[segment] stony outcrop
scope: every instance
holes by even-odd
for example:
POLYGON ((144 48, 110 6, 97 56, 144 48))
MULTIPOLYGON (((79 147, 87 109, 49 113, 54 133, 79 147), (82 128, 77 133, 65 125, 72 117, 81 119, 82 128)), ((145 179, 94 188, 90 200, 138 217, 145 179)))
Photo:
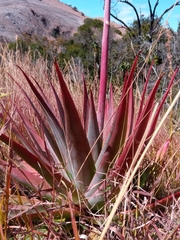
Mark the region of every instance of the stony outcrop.
POLYGON ((71 36, 83 22, 85 18, 84 14, 77 11, 63 3, 56 0, 0 0, 0 41, 15 41, 16 36, 21 36, 25 35, 30 36, 36 35, 34 36, 53 38, 60 36, 64 38, 71 36))

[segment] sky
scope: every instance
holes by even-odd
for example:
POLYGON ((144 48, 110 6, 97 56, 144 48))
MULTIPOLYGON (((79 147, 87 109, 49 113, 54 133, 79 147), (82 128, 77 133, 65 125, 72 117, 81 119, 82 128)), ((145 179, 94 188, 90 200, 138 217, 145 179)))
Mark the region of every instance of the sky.
MULTIPOLYGON (((72 6, 73 7, 77 7, 77 9, 85 14, 86 16, 94 18, 95 17, 103 17, 104 15, 103 8, 104 0, 58 0, 72 6)), ((111 12, 122 20, 128 25, 132 23, 135 18, 135 14, 130 6, 124 3, 116 3, 119 1, 115 0, 111 0, 111 12)), ((178 26, 178 22, 180 21, 180 6, 176 6, 174 9, 165 14, 163 19, 163 23, 166 27, 167 22, 168 22, 171 28, 175 31, 176 31, 178 26)), ((129 0, 137 9, 140 13, 146 17, 149 15, 148 1, 146 0, 129 0)), ((159 16, 168 8, 176 2, 176 0, 159 0, 159 4, 158 4, 156 13, 158 17, 159 16)), ((151 0, 152 9, 153 8, 157 0, 151 0)))

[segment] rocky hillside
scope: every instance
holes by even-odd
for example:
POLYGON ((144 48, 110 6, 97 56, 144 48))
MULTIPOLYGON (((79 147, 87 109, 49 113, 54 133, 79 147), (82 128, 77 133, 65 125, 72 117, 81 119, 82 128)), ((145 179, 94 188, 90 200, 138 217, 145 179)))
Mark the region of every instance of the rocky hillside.
POLYGON ((74 9, 67 5, 56 0, 0 0, 0 41, 15 41, 16 36, 20 36, 25 35, 30 36, 34 35, 42 37, 54 38, 58 36, 67 37, 71 36, 76 30, 80 25, 82 25, 85 18, 84 14, 74 9))

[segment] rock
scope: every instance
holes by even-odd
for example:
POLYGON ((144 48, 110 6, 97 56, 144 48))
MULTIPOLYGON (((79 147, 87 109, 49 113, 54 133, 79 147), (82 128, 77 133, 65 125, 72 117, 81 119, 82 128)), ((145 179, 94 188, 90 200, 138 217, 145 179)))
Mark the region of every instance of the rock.
POLYGON ((16 37, 27 36, 31 36, 46 37, 50 39, 53 39, 60 36, 66 38, 72 36, 79 26, 83 24, 85 17, 82 13, 74 10, 69 6, 56 0, 1 0, 0 7, 0 41, 15 41, 16 37))

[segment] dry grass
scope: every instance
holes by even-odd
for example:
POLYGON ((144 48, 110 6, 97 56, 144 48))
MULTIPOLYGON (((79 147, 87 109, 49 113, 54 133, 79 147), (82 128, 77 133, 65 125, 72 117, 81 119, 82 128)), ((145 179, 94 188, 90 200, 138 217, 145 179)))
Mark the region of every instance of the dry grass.
MULTIPOLYGON (((152 169, 151 175, 149 175, 149 184, 146 189, 146 191, 141 188, 139 183, 138 176, 134 178, 130 186, 124 195, 120 204, 116 212, 107 234, 107 239, 180 239, 180 198, 175 198, 173 194, 180 190, 180 164, 179 160, 180 154, 180 134, 178 131, 174 133, 168 151, 160 161, 155 161, 157 152, 178 125, 178 119, 172 127, 172 121, 173 111, 171 117, 166 120, 147 152, 140 166, 139 176, 142 174, 141 169, 149 168, 156 165, 156 169, 152 169), (165 206, 159 205, 151 207, 149 203, 153 203, 158 198, 166 197, 172 193, 172 200, 165 206)), ((35 62, 33 62, 30 53, 23 56, 17 51, 15 54, 7 49, 7 46, 1 46, 0 51, 0 69, 1 91, 10 94, 0 99, 1 104, 12 113, 17 105, 23 112, 33 123, 36 127, 36 117, 25 100, 25 98, 17 86, 7 73, 9 73, 25 90, 40 111, 39 106, 24 80, 22 75, 16 65, 20 66, 28 75, 36 79, 45 92, 47 98, 51 100, 53 110, 57 115, 57 110, 54 103, 55 99, 52 99, 52 94, 49 90, 49 84, 46 77, 50 78, 57 91, 59 87, 54 70, 53 66, 48 67, 47 63, 44 59, 40 58, 35 62)), ((73 234, 68 228, 71 224, 60 217, 56 220, 53 214, 53 210, 49 211, 47 209, 46 216, 39 215, 41 221, 35 222, 25 214, 22 218, 22 223, 19 219, 11 221, 7 221, 6 229, 8 233, 7 239, 73 239, 73 234)), ((76 220, 77 227, 80 232, 92 240, 98 239, 101 232, 113 206, 108 202, 105 210, 105 214, 100 215, 99 213, 93 215, 82 212, 82 217, 76 220)), ((72 60, 64 71, 65 78, 74 100, 80 113, 82 112, 83 87, 81 66, 76 66, 72 60)), ((2 211, 6 205, 7 197, 7 193, 9 185, 8 172, 1 175, 2 187, 1 185, 0 218, 0 233, 2 240, 4 228, 2 216, 4 216, 2 211), (3 196, 6 196, 4 201, 3 196)), ((19 192, 20 198, 26 197, 29 204, 35 206, 38 202, 32 202, 31 194, 30 190, 23 187, 13 180, 10 185, 12 189, 9 193, 9 200, 19 192)), ((9 158, 9 153, 7 147, 1 146, 1 158, 9 158)), ((97 82, 89 84, 89 88, 93 89, 93 94, 97 95, 97 82)), ((19 126, 24 132, 24 129, 19 118, 15 115, 19 126)), ((120 88, 116 88, 117 95, 122 92, 120 88)), ((54 196, 54 201, 57 200, 58 196, 54 196)), ((36 196, 36 200, 41 198, 41 196, 36 196)), ((15 155, 14 157, 17 161, 19 160, 15 155)), ((35 208, 38 213, 38 207, 35 208)), ((52 206, 53 209, 53 202, 51 202, 52 206)))

